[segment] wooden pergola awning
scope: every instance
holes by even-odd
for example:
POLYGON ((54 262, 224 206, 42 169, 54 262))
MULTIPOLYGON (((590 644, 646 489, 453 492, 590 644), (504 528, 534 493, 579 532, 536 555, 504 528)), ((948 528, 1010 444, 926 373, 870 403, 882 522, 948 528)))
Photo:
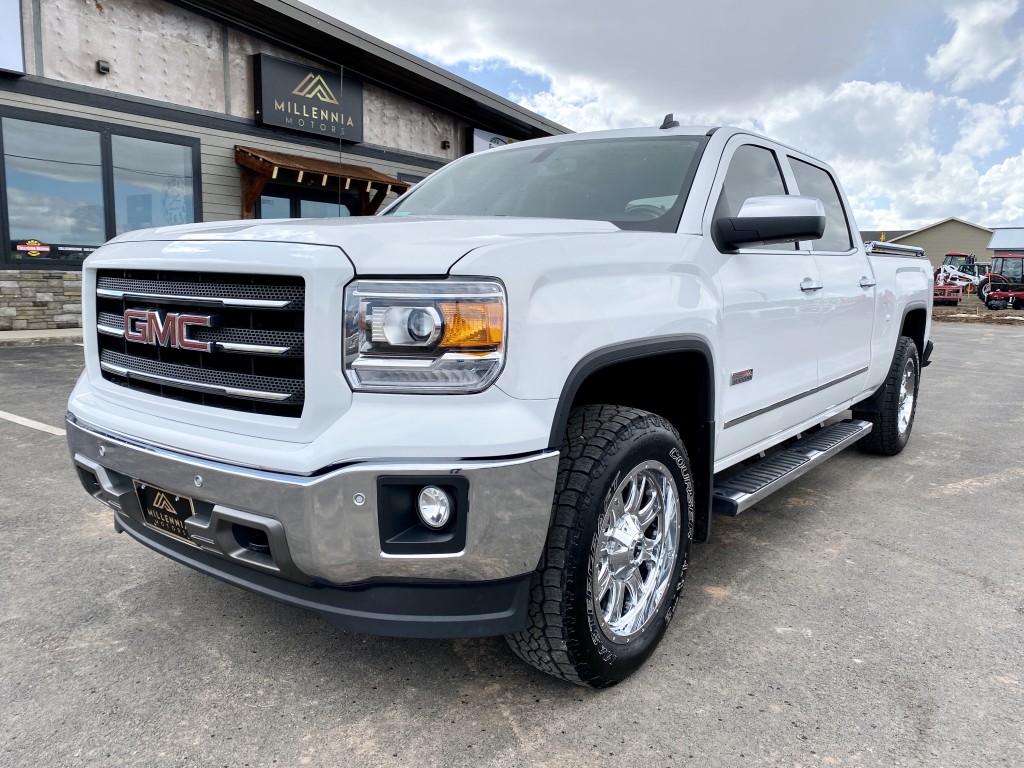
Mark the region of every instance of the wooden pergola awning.
POLYGON ((235 158, 242 175, 242 219, 254 218, 255 206, 267 183, 273 180, 312 183, 324 188, 330 183, 337 183, 340 189, 360 193, 360 215, 372 215, 377 211, 389 193, 394 192, 400 195, 409 190, 410 184, 367 167, 242 146, 235 146, 235 158))

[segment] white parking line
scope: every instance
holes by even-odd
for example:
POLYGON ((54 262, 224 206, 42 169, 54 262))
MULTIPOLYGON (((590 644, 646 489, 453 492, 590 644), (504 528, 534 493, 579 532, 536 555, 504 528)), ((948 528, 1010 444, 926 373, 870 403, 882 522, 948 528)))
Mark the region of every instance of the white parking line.
POLYGON ((65 430, 53 427, 49 425, 36 421, 15 415, 4 411, 0 411, 0 418, 7 421, 31 428, 54 435, 64 437, 66 434, 65 430))

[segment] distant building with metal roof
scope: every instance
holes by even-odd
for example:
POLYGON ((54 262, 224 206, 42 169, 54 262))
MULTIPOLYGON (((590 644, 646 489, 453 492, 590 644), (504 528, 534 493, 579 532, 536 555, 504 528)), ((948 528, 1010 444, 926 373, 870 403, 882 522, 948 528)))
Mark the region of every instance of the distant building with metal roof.
POLYGON ((993 230, 955 217, 950 217, 943 220, 895 237, 889 238, 889 242, 905 245, 913 245, 923 249, 934 267, 940 266, 946 253, 955 252, 975 255, 980 262, 990 261, 987 246, 993 230))
POLYGON ((991 238, 988 244, 988 249, 994 252, 1024 252, 1024 227, 1018 227, 1016 228, 998 228, 993 230, 991 238))

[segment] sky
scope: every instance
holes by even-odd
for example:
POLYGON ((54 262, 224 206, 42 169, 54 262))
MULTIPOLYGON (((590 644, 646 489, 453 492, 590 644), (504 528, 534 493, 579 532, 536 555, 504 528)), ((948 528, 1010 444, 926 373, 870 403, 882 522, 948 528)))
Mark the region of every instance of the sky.
POLYGON ((1024 11, 1021 0, 861 0, 857 3, 814 0, 717 0, 713 3, 588 0, 498 2, 457 0, 362 2, 350 0, 305 0, 323 12, 446 69, 576 131, 658 125, 669 111, 684 125, 735 125, 756 130, 832 164, 850 199, 859 229, 915 229, 953 216, 988 227, 1024 226, 1024 11))

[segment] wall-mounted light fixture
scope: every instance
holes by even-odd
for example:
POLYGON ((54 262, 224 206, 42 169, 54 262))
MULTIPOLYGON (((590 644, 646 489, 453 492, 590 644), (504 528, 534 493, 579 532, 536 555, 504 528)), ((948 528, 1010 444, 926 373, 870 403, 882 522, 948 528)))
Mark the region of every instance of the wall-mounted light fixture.
POLYGON ((444 150, 448 150, 451 146, 451 142, 448 140, 443 140, 441 143, 441 148, 444 150))
POLYGON ((96 60, 96 69, 99 74, 106 75, 110 73, 110 65, 108 61, 102 60, 96 60))

